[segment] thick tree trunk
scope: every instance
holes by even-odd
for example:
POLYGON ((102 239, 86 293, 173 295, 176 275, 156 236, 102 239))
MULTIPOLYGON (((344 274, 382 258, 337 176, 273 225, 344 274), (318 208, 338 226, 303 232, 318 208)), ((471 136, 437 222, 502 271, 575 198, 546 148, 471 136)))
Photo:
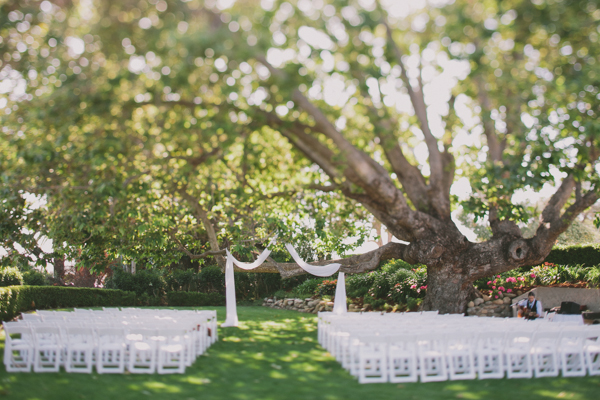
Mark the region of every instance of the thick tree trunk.
POLYGON ((475 296, 475 290, 472 284, 472 279, 462 271, 470 270, 469 266, 451 265, 444 265, 440 267, 428 268, 427 283, 427 294, 422 306, 423 310, 437 310, 441 313, 464 313, 467 307, 467 303, 475 296))

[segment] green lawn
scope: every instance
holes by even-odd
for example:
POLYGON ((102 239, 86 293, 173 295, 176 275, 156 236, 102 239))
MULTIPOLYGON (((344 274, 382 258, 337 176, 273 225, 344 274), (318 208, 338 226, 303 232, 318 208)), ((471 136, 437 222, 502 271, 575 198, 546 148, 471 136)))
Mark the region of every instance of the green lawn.
MULTIPOLYGON (((476 399, 600 399, 600 377, 516 380, 497 380, 402 384, 378 384, 360 385, 323 349, 317 344, 316 316, 289 311, 257 307, 239 307, 240 327, 219 329, 219 340, 182 375, 130 375, 67 374, 63 372, 55 374, 7 373, 2 364, 0 372, 0 397, 15 399, 95 399, 110 400, 155 398, 162 399, 283 399, 287 400, 328 399, 358 399, 362 400, 391 399, 442 399, 453 398, 476 399)), ((217 306, 219 321, 224 321, 225 308, 217 306)))

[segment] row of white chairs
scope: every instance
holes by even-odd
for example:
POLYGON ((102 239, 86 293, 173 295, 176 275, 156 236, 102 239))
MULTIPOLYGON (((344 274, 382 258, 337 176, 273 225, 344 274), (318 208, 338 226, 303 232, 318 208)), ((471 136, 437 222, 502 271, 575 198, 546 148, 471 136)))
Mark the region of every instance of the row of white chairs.
POLYGON ((216 311, 128 309, 115 309, 93 310, 77 309, 73 312, 64 312, 39 310, 34 314, 22 314, 23 320, 2 323, 6 333, 4 360, 7 372, 58 372, 62 366, 69 372, 91 373, 94 366, 98 373, 124 373, 125 369, 132 373, 184 373, 186 368, 212 344, 217 340, 216 311))
POLYGON ((319 342, 361 383, 390 382, 423 382, 465 379, 522 378, 557 376, 560 372, 564 376, 600 375, 600 326, 578 326, 574 324, 497 318, 472 318, 455 315, 438 315, 434 313, 380 314, 375 313, 338 315, 324 312, 318 314, 319 342))

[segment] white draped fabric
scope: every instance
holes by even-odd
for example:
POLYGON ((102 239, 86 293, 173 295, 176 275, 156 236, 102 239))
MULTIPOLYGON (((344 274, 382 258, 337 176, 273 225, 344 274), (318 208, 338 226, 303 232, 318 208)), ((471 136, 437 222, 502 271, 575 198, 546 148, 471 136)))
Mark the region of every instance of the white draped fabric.
POLYGON ((233 258, 227 249, 227 255, 225 276, 226 292, 226 321, 220 327, 238 327, 238 319, 236 305, 235 284, 234 279, 233 262, 233 258))
POLYGON ((303 269, 307 272, 313 275, 321 277, 325 277, 330 276, 339 270, 342 264, 335 263, 323 266, 314 266, 307 263, 302 260, 297 253, 294 247, 290 244, 286 244, 285 246, 296 263, 303 269))
MULTIPOLYGON (((239 322, 237 314, 233 265, 245 270, 251 270, 257 268, 267 259, 272 251, 265 249, 260 255, 254 263, 247 263, 236 260, 230 252, 226 250, 227 257, 225 274, 226 294, 226 320, 220 327, 237 327, 239 322)), ((301 259, 292 245, 286 244, 287 249, 296 263, 307 272, 315 276, 324 277, 330 276, 339 270, 342 264, 336 263, 323 266, 314 266, 307 263, 301 259)), ((344 272, 339 272, 338 277, 334 307, 335 314, 342 314, 347 312, 345 283, 344 272)))
POLYGON ((240 268, 245 270, 249 270, 254 269, 261 265, 268 257, 270 255, 271 251, 267 249, 265 249, 260 255, 255 262, 251 263, 249 263, 241 262, 234 258, 228 250, 227 249, 227 253, 228 259, 230 256, 232 260, 235 265, 240 268))
POLYGON ((225 277, 226 289, 226 321, 220 326, 225 327, 237 327, 239 322, 237 314, 235 288, 234 273, 233 266, 234 264, 240 268, 246 270, 254 269, 261 265, 268 257, 272 251, 265 249, 260 255, 254 263, 247 263, 241 262, 234 258, 232 254, 227 249, 226 252, 227 256, 225 277))
POLYGON ((334 303, 333 312, 335 314, 342 314, 347 313, 346 291, 345 284, 345 276, 344 272, 339 272, 336 287, 335 299, 334 303))
MULTIPOLYGON (((289 244, 285 244, 286 248, 294 260, 302 269, 315 276, 324 277, 330 276, 337 272, 342 265, 338 263, 335 263, 323 266, 314 266, 307 263, 301 259, 293 246, 289 244)), ((339 272, 336 287, 335 299, 333 312, 337 314, 342 314, 347 312, 346 292, 345 285, 345 276, 343 272, 339 272)))

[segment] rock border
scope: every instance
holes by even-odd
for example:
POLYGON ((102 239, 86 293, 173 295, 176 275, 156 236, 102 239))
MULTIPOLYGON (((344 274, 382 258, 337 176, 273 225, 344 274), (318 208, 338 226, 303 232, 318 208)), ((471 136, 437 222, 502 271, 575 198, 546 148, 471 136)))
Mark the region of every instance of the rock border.
POLYGON ((306 299, 292 298, 279 299, 275 298, 265 298, 262 305, 268 307, 276 309, 284 309, 307 313, 312 313, 316 314, 320 311, 332 311, 334 302, 317 299, 307 298, 306 299))
POLYGON ((466 315, 470 316, 489 317, 512 317, 511 304, 512 299, 516 297, 518 294, 508 293, 500 294, 497 300, 485 295, 483 298, 478 298, 468 303, 466 315))
MULTIPOLYGON (((506 293, 497 299, 491 299, 488 295, 482 298, 478 298, 468 303, 467 313, 464 315, 484 317, 512 317, 511 306, 511 300, 518 295, 506 293)), ((327 301, 319 299, 309 298, 304 299, 294 298, 286 298, 282 299, 272 298, 264 298, 262 306, 278 309, 282 309, 315 314, 321 311, 333 311, 333 301, 327 301)), ((362 308, 350 303, 348 307, 348 312, 361 312, 370 311, 368 305, 362 308)))

